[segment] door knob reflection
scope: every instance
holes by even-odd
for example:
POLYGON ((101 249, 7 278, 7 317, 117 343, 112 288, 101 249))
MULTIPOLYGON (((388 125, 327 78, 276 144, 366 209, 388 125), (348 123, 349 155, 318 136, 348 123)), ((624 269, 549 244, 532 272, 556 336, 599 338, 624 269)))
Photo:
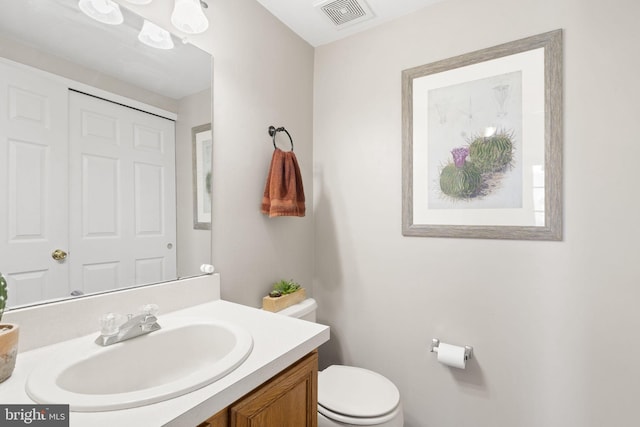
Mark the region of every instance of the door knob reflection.
POLYGON ((64 251, 60 249, 57 249, 53 251, 51 255, 54 260, 58 261, 62 261, 66 259, 67 255, 68 254, 64 251))

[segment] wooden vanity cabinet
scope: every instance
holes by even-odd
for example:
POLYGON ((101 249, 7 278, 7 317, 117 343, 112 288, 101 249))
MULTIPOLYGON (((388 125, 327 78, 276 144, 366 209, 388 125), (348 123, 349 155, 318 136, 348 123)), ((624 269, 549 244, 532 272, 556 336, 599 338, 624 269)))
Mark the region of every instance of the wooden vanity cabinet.
POLYGON ((317 386, 318 358, 317 351, 314 351, 245 396, 199 425, 198 427, 317 427, 317 386))
POLYGON ((228 414, 228 408, 225 409, 216 414, 200 424, 196 427, 229 427, 228 414))

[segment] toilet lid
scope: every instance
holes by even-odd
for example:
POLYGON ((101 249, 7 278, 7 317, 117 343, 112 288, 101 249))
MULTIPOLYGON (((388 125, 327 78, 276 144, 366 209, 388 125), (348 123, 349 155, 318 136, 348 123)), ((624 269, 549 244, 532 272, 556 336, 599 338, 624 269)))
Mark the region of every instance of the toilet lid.
POLYGON ((333 412, 353 417, 361 417, 365 418, 378 417, 387 414, 395 409, 400 401, 399 391, 393 383, 385 377, 377 373, 365 369, 348 366, 333 365, 318 373, 318 403, 333 412))

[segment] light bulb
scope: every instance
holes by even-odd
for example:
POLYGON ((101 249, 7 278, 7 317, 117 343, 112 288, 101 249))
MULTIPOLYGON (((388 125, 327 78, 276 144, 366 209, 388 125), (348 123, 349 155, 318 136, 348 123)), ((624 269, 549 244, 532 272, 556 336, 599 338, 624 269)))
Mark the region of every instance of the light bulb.
POLYGON ((188 34, 196 34, 201 33, 207 30, 209 24, 207 19, 202 10, 199 0, 175 0, 174 9, 171 16, 171 21, 172 25, 181 31, 188 34))
POLYGON ((145 19, 143 26, 137 38, 143 43, 149 46, 160 49, 172 49, 174 46, 170 33, 157 25, 145 19))
POLYGON ((93 19, 106 24, 113 25, 118 25, 122 23, 124 19, 119 7, 116 3, 111 0, 79 0, 78 5, 82 12, 93 19))

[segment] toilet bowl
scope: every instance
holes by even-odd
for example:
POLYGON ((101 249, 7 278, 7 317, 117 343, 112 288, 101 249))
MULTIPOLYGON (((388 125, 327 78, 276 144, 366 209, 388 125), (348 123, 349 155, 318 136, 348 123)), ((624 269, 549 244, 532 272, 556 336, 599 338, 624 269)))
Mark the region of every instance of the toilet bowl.
MULTIPOLYGON (((403 427, 403 413, 398 389, 390 380, 378 373, 365 369, 351 366, 339 365, 332 365, 318 373, 318 427, 356 426, 403 427)), ((310 298, 276 313, 293 317, 315 322, 317 305, 315 299, 310 298)))

